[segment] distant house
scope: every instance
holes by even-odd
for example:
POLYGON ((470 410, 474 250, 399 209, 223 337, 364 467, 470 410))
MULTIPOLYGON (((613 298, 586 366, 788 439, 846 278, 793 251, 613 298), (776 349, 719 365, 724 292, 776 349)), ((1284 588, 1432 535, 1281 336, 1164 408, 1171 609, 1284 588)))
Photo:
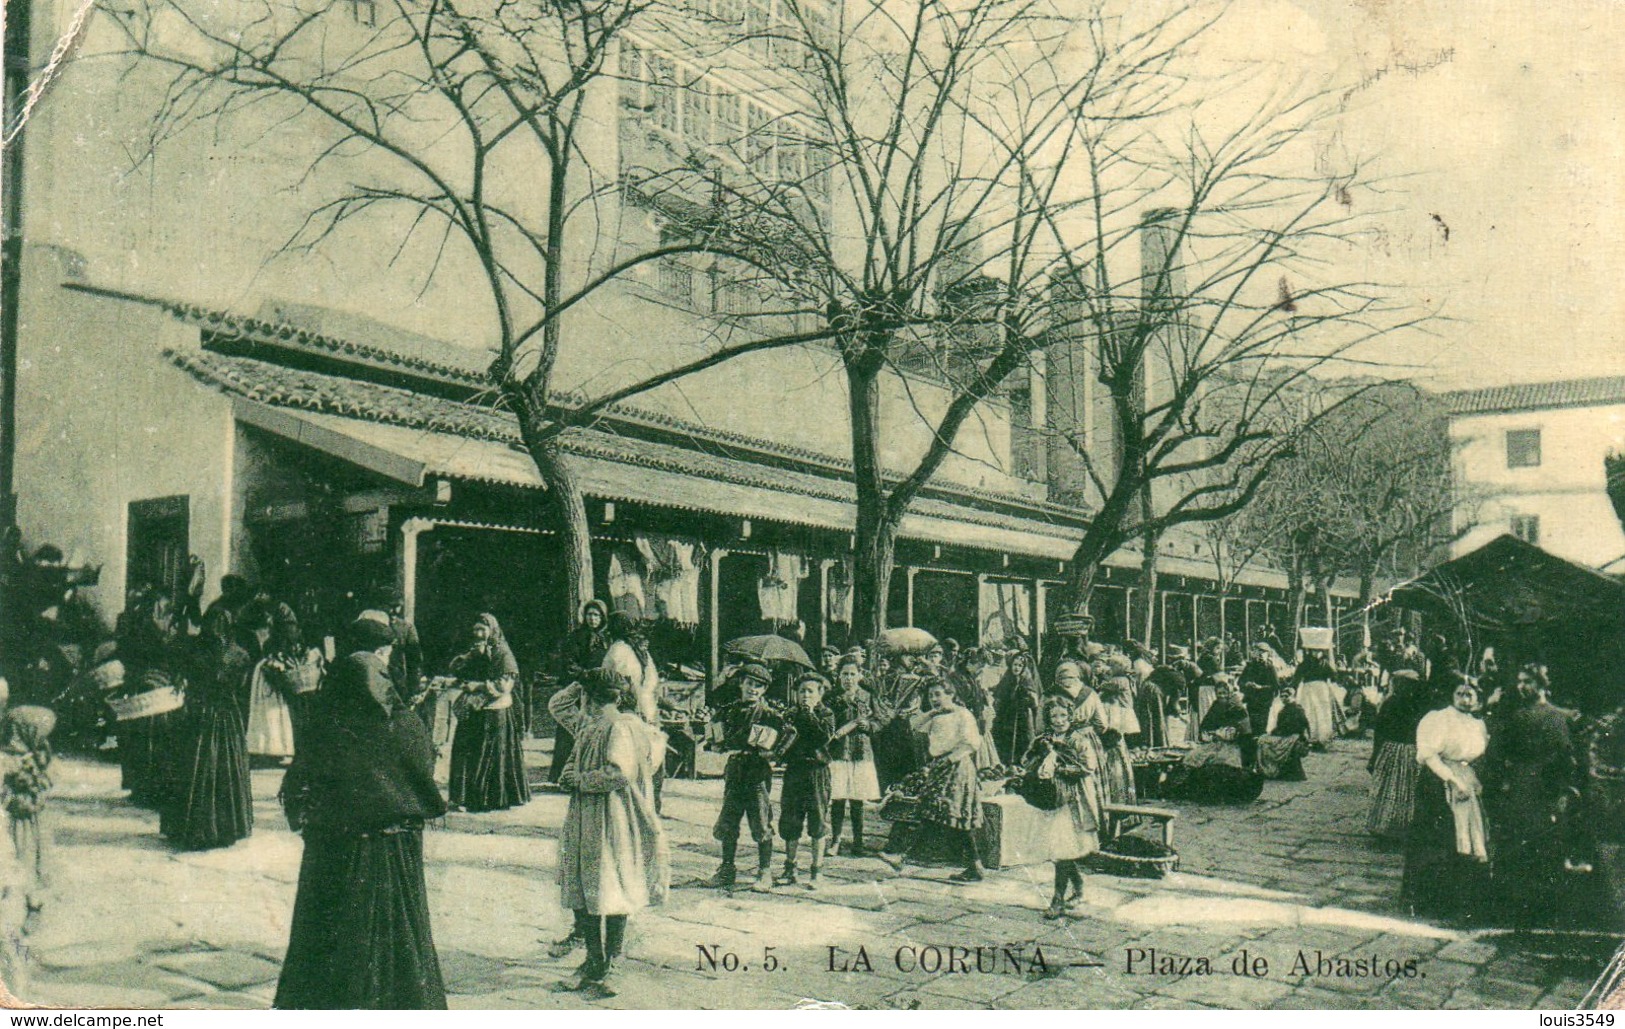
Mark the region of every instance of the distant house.
POLYGON ((1510 385, 1445 394, 1451 418, 1451 437, 1457 448, 1456 484, 1463 500, 1457 514, 1459 524, 1474 525, 1453 547, 1452 557, 1461 555, 1506 532, 1566 559, 1615 572, 1625 566, 1625 535, 1609 501, 1605 463, 1608 454, 1625 450, 1625 376, 1510 385))

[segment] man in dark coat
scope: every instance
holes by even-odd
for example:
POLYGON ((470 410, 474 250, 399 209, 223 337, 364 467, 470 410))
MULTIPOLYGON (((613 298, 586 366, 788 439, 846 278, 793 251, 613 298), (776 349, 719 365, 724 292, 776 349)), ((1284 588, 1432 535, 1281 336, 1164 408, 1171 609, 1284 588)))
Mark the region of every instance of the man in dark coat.
MULTIPOLYGON (((1280 686, 1279 676, 1267 644, 1261 643, 1256 645, 1253 653, 1239 675, 1238 681, 1250 721, 1250 736, 1255 738, 1267 732, 1269 715, 1280 686)), ((1250 746, 1244 745, 1244 760, 1250 758, 1250 746)))
POLYGON ((1501 880, 1500 894, 1516 924, 1526 926, 1544 920, 1555 907, 1565 851, 1562 821, 1573 782, 1575 759, 1568 714, 1548 701, 1546 671, 1538 665, 1525 665, 1518 673, 1513 692, 1502 700, 1501 711, 1492 721, 1486 763, 1488 815, 1498 840, 1497 871, 1501 880))

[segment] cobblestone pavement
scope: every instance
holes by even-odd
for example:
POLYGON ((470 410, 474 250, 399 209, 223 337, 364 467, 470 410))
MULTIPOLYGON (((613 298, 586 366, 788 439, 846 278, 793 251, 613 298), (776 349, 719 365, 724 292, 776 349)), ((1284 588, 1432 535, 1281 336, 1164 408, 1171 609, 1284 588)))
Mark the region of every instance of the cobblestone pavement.
MULTIPOLYGON (((1158 882, 1091 875, 1084 904, 1062 922, 1044 921, 1051 866, 1006 869, 971 887, 948 883, 948 868, 924 868, 896 877, 876 859, 834 858, 819 891, 723 892, 701 885, 717 862, 708 830, 721 792, 718 780, 668 782, 665 810, 674 845, 674 888, 668 905, 634 918, 622 993, 605 1006, 640 1008, 773 1008, 820 1002, 878 1008, 1564 1008, 1583 997, 1613 946, 1611 940, 1459 933, 1398 916, 1399 854, 1373 847, 1364 835, 1366 743, 1343 741, 1308 760, 1308 783, 1269 783, 1261 800, 1244 808, 1185 808, 1175 826, 1184 870, 1158 882), (1376 964, 1376 975, 1335 974, 1360 959, 1376 964), (1386 963, 1413 960, 1415 976, 1385 974, 1386 963), (1235 975, 1239 962, 1256 971, 1267 961, 1264 975, 1235 975), (718 960, 715 969, 698 954, 703 944, 718 960)), ((281 771, 255 771, 256 831, 250 839, 222 851, 178 855, 159 838, 155 816, 124 803, 112 765, 65 759, 52 800, 56 844, 52 897, 30 941, 30 980, 17 992, 42 1005, 264 1008, 272 998, 291 913, 301 847, 273 802, 281 771)), ((567 927, 555 886, 556 837, 565 798, 544 792, 523 809, 494 815, 453 815, 426 839, 434 930, 454 1008, 581 1007, 581 998, 548 990, 577 961, 549 961, 544 947, 567 927)))

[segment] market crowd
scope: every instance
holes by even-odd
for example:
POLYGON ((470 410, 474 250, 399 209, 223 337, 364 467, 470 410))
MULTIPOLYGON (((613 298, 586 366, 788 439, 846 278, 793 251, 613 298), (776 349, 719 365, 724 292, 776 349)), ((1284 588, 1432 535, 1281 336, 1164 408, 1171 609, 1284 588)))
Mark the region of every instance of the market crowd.
MULTIPOLYGON (((726 756, 713 834, 719 859, 710 886, 778 893, 817 889, 829 861, 956 861, 958 883, 984 877, 984 800, 1002 793, 1018 797, 1042 825, 1055 880, 1045 918, 1061 919, 1082 893, 1085 869, 1158 801, 1250 804, 1270 779, 1303 780, 1313 768, 1312 754, 1345 734, 1373 733, 1371 833, 1405 845, 1404 899, 1422 914, 1534 922, 1550 911, 1567 877, 1618 861, 1619 812, 1597 811, 1591 781, 1620 772, 1610 721, 1589 724, 1553 703, 1545 670, 1532 664, 1503 674, 1488 654, 1470 678, 1439 645, 1427 656, 1399 633, 1339 668, 1330 629, 1302 629, 1290 665, 1272 632, 1250 643, 1211 637, 1195 649, 1097 641, 1088 615, 1058 617, 1041 661, 1017 638, 969 648, 913 628, 812 656, 781 635, 734 640, 697 720, 674 709, 641 621, 591 600, 553 658, 554 691, 533 696, 496 617, 478 614, 452 659, 431 670, 397 592, 385 588, 360 598, 341 632, 316 639, 289 602, 230 575, 205 608, 199 564, 183 598, 138 584, 110 637, 65 642, 76 582, 53 572, 21 672, 32 702, 11 708, 0 735, 8 760, 3 797, 27 883, 43 884, 48 862, 38 823, 50 787, 51 736, 57 715, 114 739, 129 802, 157 810, 162 834, 178 849, 223 848, 253 833, 252 765, 285 766, 280 803, 305 843, 290 940, 275 1003, 282 1008, 442 1008, 446 995, 432 937, 423 866, 423 832, 450 810, 489 813, 531 801, 522 743, 544 711, 555 727, 549 787, 570 795, 560 840, 559 887, 573 924, 549 952, 586 958, 559 989, 613 997, 630 916, 666 898, 671 862, 660 810, 663 778, 698 747, 726 756), (887 824, 886 838, 868 834, 876 810, 887 824), (755 854, 738 852, 747 831, 755 854)), ((35 568, 58 569, 61 556, 44 553, 35 568)), ((43 887, 11 891, 37 905, 43 887)))

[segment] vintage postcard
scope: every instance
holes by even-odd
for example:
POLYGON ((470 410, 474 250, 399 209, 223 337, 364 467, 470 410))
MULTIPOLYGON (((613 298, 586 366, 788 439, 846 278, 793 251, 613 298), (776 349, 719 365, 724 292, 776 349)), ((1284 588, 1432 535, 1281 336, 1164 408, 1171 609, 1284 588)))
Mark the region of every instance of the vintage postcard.
POLYGON ((1537 1009, 1560 1025, 1610 1025, 1625 993, 1625 297, 1620 132, 1625 5, 1596 0, 6 0, 0 310, 0 1000, 33 1009, 1537 1009))

